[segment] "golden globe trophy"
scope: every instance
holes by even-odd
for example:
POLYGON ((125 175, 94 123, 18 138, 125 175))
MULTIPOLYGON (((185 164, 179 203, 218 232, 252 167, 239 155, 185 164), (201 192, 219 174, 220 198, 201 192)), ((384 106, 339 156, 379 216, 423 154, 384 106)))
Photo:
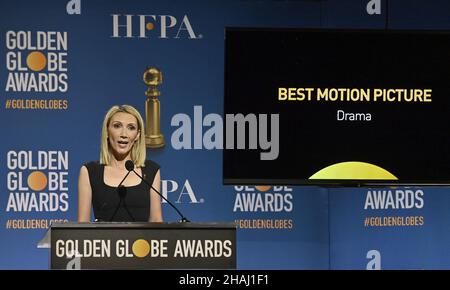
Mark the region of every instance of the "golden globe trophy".
POLYGON ((164 137, 161 133, 160 128, 160 102, 157 98, 160 96, 160 92, 157 87, 159 85, 162 83, 162 74, 160 70, 154 67, 148 67, 145 71, 143 75, 143 79, 144 83, 149 87, 145 93, 147 99, 145 105, 146 127, 145 138, 146 142, 146 146, 150 148, 159 148, 164 146, 164 137))

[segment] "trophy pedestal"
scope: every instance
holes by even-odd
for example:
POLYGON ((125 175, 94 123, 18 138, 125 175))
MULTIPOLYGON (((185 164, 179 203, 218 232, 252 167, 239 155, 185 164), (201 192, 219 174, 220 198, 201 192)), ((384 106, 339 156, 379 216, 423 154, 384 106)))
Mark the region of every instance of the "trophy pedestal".
POLYGON ((145 137, 146 147, 153 148, 159 148, 164 147, 164 137, 161 133, 160 135, 153 135, 147 136, 145 137))

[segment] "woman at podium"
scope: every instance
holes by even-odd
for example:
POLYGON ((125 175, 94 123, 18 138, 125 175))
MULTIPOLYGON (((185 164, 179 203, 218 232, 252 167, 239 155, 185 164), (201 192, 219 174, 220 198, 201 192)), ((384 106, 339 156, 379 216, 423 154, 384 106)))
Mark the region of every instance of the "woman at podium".
POLYGON ((137 221, 162 222, 161 198, 154 190, 160 191, 160 166, 156 163, 146 159, 146 149, 143 119, 140 114, 134 107, 127 105, 117 105, 110 108, 104 118, 101 137, 100 160, 86 163, 80 169, 78 184, 78 222, 91 222, 91 209, 92 207, 96 221, 132 222, 137 221), (150 184, 155 189, 149 189, 150 184))

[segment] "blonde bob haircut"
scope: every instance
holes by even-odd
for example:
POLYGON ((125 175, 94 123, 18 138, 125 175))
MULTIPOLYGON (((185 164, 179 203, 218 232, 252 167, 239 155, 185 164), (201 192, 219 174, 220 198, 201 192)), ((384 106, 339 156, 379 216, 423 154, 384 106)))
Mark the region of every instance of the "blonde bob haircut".
POLYGON ((108 139, 108 129, 111 119, 116 113, 120 112, 127 113, 133 115, 137 120, 138 124, 138 132, 140 133, 139 137, 134 144, 131 150, 131 159, 134 163, 136 167, 145 167, 146 153, 145 136, 143 119, 138 111, 133 107, 129 105, 115 105, 109 109, 105 116, 103 123, 101 137, 100 164, 109 165, 111 161, 111 154, 112 154, 108 139))

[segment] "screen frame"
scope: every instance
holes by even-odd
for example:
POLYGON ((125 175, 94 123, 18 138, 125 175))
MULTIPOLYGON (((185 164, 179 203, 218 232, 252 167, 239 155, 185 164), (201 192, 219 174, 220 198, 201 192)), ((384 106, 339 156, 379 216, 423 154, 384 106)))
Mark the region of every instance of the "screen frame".
MULTIPOLYGON (((443 180, 422 180, 419 182, 412 180, 404 180, 360 179, 315 179, 293 178, 286 179, 268 178, 231 178, 225 176, 225 150, 239 150, 237 149, 226 149, 224 145, 222 157, 222 176, 224 185, 293 185, 310 186, 333 187, 356 187, 367 186, 374 187, 397 186, 450 186, 450 178, 443 180)), ((328 28, 324 29, 320 28, 294 28, 290 27, 286 28, 280 27, 225 27, 224 34, 224 87, 223 110, 223 117, 227 113, 225 99, 227 95, 227 34, 235 32, 247 32, 278 31, 319 32, 328 33, 332 32, 351 33, 384 33, 393 34, 398 33, 414 35, 418 33, 422 34, 443 35, 450 37, 450 30, 434 30, 388 29, 338 29, 328 28)), ((222 136, 225 143, 225 129, 222 136)))

